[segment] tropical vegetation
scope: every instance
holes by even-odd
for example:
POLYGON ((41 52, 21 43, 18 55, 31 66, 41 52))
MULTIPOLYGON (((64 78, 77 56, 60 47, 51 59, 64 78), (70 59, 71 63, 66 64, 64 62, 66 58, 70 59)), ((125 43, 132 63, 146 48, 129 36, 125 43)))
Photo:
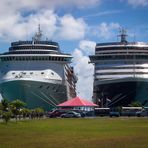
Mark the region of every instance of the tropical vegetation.
POLYGON ((43 109, 38 107, 38 108, 31 109, 25 108, 26 104, 27 103, 23 103, 25 102, 19 100, 15 100, 11 102, 10 102, 6 99, 2 99, 0 103, 0 118, 2 118, 6 124, 7 124, 7 123, 11 118, 15 118, 15 119, 17 123, 18 118, 20 120, 21 118, 25 119, 26 118, 32 119, 35 118, 39 118, 43 117, 44 113, 44 110, 43 109))

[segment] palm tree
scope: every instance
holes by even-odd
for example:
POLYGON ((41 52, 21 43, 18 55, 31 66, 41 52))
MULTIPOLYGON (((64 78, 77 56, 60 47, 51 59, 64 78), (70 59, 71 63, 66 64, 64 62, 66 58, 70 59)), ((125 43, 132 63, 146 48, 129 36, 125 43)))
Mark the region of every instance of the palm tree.
POLYGON ((36 117, 38 118, 43 117, 44 114, 44 110, 41 108, 39 107, 34 109, 36 117))
POLYGON ((30 109, 24 108, 21 110, 21 115, 22 113, 24 120, 26 117, 30 117, 31 111, 30 109))
POLYGON ((6 99, 2 99, 0 103, 0 109, 1 115, 6 124, 7 124, 7 123, 10 119, 12 114, 9 108, 10 106, 10 104, 8 100, 6 99))
POLYGON ((17 122, 17 118, 19 114, 19 118, 20 120, 20 115, 21 111, 20 113, 21 108, 25 106, 26 104, 23 102, 19 100, 13 100, 15 101, 11 102, 11 108, 12 112, 14 115, 16 119, 16 123, 17 122))
POLYGON ((3 99, 2 98, 0 107, 2 111, 8 111, 9 107, 9 101, 7 99, 3 99))
POLYGON ((6 111, 2 113, 2 117, 6 124, 7 124, 10 119, 12 115, 11 111, 6 111))
POLYGON ((2 118, 2 114, 3 114, 2 110, 0 108, 0 120, 2 118))

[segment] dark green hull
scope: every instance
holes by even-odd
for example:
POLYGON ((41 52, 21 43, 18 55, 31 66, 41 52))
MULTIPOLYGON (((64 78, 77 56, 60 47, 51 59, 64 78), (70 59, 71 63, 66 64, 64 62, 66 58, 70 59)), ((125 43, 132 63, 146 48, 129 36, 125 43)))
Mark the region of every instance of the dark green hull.
POLYGON ((18 81, 11 81, 3 83, 0 85, 2 97, 7 99, 10 101, 14 101, 12 100, 18 99, 26 103, 26 107, 32 109, 37 107, 41 107, 45 110, 50 110, 51 107, 55 107, 58 104, 63 102, 67 100, 67 95, 66 86, 61 84, 48 83, 42 82, 34 81, 16 80, 18 81))

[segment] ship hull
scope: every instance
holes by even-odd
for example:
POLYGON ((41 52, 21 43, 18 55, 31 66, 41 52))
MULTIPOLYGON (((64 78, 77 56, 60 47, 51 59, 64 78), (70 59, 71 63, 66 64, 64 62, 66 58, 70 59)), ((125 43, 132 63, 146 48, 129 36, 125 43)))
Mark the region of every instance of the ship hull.
POLYGON ((32 109, 38 107, 40 107, 44 109, 45 110, 50 110, 51 107, 55 107, 58 104, 67 100, 66 87, 64 84, 50 83, 38 81, 20 80, 16 80, 12 81, 4 82, 0 84, 1 92, 2 97, 7 99, 10 101, 12 101, 18 99, 26 103, 26 107, 32 109))
POLYGON ((143 106, 147 106, 148 104, 148 81, 144 79, 123 79, 122 81, 120 80, 107 82, 109 83, 96 84, 94 91, 95 96, 94 101, 102 107, 112 107, 123 106, 127 106, 131 104, 133 102, 138 102, 142 104, 143 106))

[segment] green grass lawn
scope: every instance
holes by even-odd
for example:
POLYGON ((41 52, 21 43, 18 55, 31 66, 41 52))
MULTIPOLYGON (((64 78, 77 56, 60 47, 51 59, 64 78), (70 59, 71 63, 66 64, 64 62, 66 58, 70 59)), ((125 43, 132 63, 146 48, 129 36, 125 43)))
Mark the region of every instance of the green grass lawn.
POLYGON ((148 118, 93 118, 85 119, 80 119, 47 119, 39 120, 19 121, 18 123, 10 122, 6 126, 4 123, 0 123, 0 148, 34 148, 32 147, 39 148, 96 148, 148 148, 148 118))

